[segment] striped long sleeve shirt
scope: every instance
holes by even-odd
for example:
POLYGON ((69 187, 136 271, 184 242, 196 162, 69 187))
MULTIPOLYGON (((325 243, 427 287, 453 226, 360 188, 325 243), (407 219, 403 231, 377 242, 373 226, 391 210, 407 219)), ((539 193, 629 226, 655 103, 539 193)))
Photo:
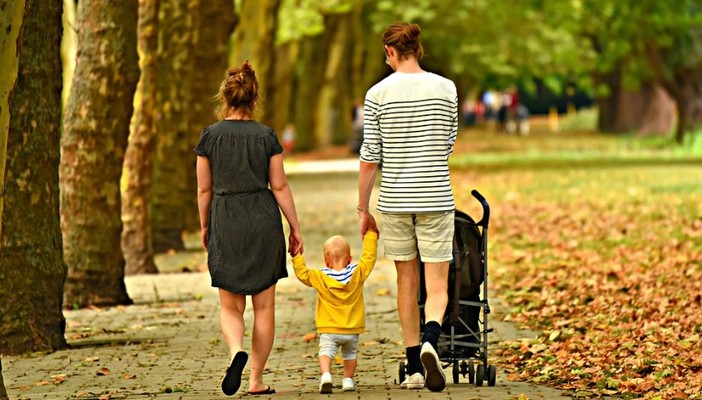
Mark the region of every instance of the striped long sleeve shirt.
POLYGON ((372 163, 382 163, 381 185, 377 207, 379 211, 389 213, 420 213, 450 211, 456 209, 449 177, 448 159, 456 139, 458 127, 458 101, 456 88, 453 82, 436 74, 427 72, 415 73, 395 72, 368 90, 364 105, 364 139, 361 151, 361 161, 372 163))

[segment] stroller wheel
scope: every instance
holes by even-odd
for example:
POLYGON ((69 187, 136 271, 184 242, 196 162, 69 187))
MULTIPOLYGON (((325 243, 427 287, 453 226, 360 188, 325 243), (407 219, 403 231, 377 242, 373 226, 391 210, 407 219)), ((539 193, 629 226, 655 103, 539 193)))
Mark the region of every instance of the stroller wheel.
POLYGON ((476 369, 475 385, 479 387, 483 385, 483 381, 485 380, 485 368, 484 364, 478 364, 478 365, 476 369))
POLYGON ((495 386, 496 380, 496 369, 495 365, 489 365, 488 368, 488 377, 487 375, 488 386, 495 386))
POLYGON ((471 384, 475 383, 475 365, 473 359, 469 360, 467 365, 469 382, 471 384))
POLYGON ((406 374, 406 366, 405 361, 400 361, 399 366, 399 381, 400 383, 404 382, 406 374))
POLYGON ((455 361, 454 360, 452 369, 453 381, 454 384, 458 384, 459 382, 459 366, 458 361, 455 361))

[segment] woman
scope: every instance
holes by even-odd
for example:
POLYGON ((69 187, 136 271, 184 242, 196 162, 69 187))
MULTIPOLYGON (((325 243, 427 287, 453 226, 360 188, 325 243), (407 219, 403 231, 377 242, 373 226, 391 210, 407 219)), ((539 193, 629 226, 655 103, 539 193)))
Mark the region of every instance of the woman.
POLYGON ((251 374, 248 392, 252 394, 275 393, 274 389, 263 382, 263 370, 273 344, 275 325, 274 313, 276 284, 279 279, 287 277, 284 233, 280 213, 281 209, 289 225, 289 252, 294 255, 303 253, 303 245, 292 194, 284 172, 282 149, 272 129, 253 120, 253 114, 257 99, 258 83, 251 65, 246 61, 240 67, 230 70, 221 85, 218 97, 222 104, 220 115, 222 120, 204 129, 195 150, 197 158, 198 203, 203 245, 208 252, 208 266, 213 286, 219 288, 221 306, 220 326, 232 358, 222 383, 222 390, 227 396, 236 393, 241 384, 241 375, 249 357, 242 345, 245 327, 243 318, 247 295, 252 296, 254 315, 251 346, 252 352, 251 374))

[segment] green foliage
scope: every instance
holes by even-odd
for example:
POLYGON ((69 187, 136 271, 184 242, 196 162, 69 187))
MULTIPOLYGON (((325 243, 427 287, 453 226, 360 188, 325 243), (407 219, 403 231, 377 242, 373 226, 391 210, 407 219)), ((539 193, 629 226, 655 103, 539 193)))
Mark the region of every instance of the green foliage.
POLYGON ((324 15, 338 13, 347 13, 351 11, 353 0, 283 0, 279 12, 278 28, 276 40, 276 44, 281 45, 291 41, 296 41, 308 36, 315 36, 320 34, 325 30, 324 19, 324 15))

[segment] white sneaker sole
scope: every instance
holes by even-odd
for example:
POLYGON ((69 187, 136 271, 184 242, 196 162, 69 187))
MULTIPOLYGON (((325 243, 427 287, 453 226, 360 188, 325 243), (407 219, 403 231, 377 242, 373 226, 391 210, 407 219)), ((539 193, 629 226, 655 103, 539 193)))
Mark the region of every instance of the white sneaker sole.
POLYGON ((421 356, 420 354, 421 361, 425 370, 425 385, 430 391, 439 392, 445 388, 446 384, 446 379, 442 369, 437 355, 431 344, 425 343, 422 347, 421 356))
POLYGON ((405 389, 414 390, 422 389, 424 388, 424 384, 420 384, 414 383, 415 384, 411 384, 401 385, 401 389, 405 389))

